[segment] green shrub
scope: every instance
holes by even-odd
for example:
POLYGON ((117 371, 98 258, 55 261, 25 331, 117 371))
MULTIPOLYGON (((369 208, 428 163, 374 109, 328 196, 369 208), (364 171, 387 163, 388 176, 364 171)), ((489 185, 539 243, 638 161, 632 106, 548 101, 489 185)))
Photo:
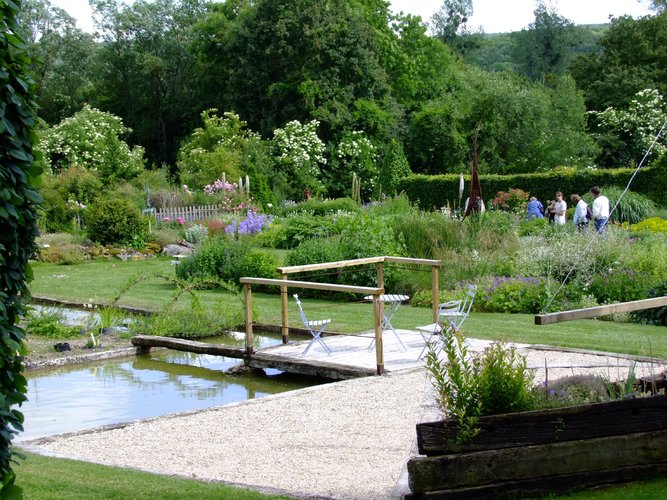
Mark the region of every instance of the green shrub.
POLYGON ((157 244, 162 247, 164 247, 170 244, 174 244, 178 242, 181 238, 181 232, 177 229, 173 229, 169 227, 162 226, 158 229, 153 231, 150 236, 150 239, 157 244))
MULTIPOLYGON (((645 324, 652 324, 656 325, 667 326, 667 307, 663 307, 653 308, 632 312, 632 320, 645 324)), ((647 292, 647 298, 660 297, 667 296, 667 279, 650 288, 647 292)))
POLYGON ((534 314, 542 311, 548 302, 551 295, 551 285, 541 278, 529 277, 494 277, 484 283, 477 295, 474 309, 485 312, 522 313, 534 314))
MULTIPOLYGON (((386 218, 374 217, 363 213, 356 216, 346 218, 344 222, 340 237, 341 256, 344 261, 369 257, 386 256, 401 256, 405 254, 404 246, 401 240, 396 238, 386 218)), ((377 286, 377 273, 375 264, 364 269, 354 268, 347 268, 341 279, 341 283, 363 286, 377 286)), ((384 265, 384 283, 387 290, 398 291, 396 287, 400 281, 401 274, 396 266, 384 265)))
POLYGON ((619 269, 606 271, 593 277, 590 283, 588 291, 602 304, 640 300, 647 297, 648 290, 647 283, 648 279, 646 274, 630 269, 619 269))
POLYGON ((73 265, 82 263, 87 257, 83 249, 79 245, 73 244, 63 244, 65 245, 52 246, 40 250, 40 260, 54 264, 67 265, 73 265))
POLYGON ((194 244, 198 244, 206 240, 208 236, 208 231, 207 227, 200 224, 194 224, 185 229, 184 239, 190 243, 194 244))
POLYGON ((39 221, 41 229, 45 232, 64 232, 73 230, 73 213, 67 208, 66 199, 56 190, 45 186, 41 191, 44 200, 44 204, 40 211, 40 217, 39 221))
POLYGON ((298 212, 288 215, 282 219, 285 246, 280 248, 294 248, 307 239, 318 238, 325 238, 331 236, 334 232, 334 225, 330 216, 316 216, 310 213, 304 212, 298 212))
POLYGON ((317 216, 322 216, 341 211, 354 212, 358 212, 362 209, 352 198, 345 198, 327 199, 323 200, 318 198, 312 198, 308 200, 294 205, 287 206, 283 210, 284 215, 302 212, 311 214, 317 216))
POLYGON ((323 239, 311 239, 303 242, 287 255, 287 266, 294 266, 328 262, 334 262, 342 260, 338 238, 325 238, 323 239))
POLYGON ((533 218, 529 220, 523 220, 519 222, 519 236, 536 236, 544 233, 545 230, 548 226, 548 222, 546 218, 539 219, 537 218, 533 218))
POLYGON ((182 279, 187 279, 191 280, 213 278, 239 286, 238 279, 245 276, 254 277, 277 278, 277 263, 275 257, 259 250, 254 250, 249 243, 243 240, 232 240, 225 238, 205 241, 194 255, 183 260, 176 269, 177 276, 182 279))
POLYGON ((411 257, 430 259, 438 259, 444 249, 461 249, 467 237, 466 226, 459 221, 448 217, 439 212, 419 212, 415 212, 398 215, 392 219, 394 233, 405 242, 405 253, 411 257))
POLYGON ((531 393, 532 383, 532 376, 526 365, 525 357, 518 355, 514 347, 509 348, 503 343, 494 343, 482 353, 470 353, 462 334, 448 329, 439 337, 437 345, 429 344, 427 364, 441 410, 447 417, 455 420, 458 425, 458 433, 453 442, 448 443, 450 449, 455 452, 462 443, 474 437, 479 431, 477 424, 479 416, 531 409, 535 403, 531 393), (438 356, 439 348, 446 355, 442 361, 438 356))
POLYGON ((481 415, 490 415, 527 410, 532 408, 534 404, 534 398, 531 390, 533 381, 533 377, 527 366, 525 357, 518 355, 514 346, 509 347, 501 342, 495 342, 482 353, 480 368, 477 382, 481 409, 481 415))
POLYGON ((103 244, 123 243, 128 244, 139 239, 145 239, 147 235, 147 224, 142 218, 140 211, 127 200, 116 198, 100 199, 88 207, 85 219, 88 235, 91 240, 103 244))

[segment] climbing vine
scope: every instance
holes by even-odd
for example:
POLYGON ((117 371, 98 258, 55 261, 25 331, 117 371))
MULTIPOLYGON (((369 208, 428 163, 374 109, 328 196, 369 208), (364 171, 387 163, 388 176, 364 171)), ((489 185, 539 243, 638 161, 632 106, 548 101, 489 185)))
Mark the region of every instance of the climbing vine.
POLYGON ((38 180, 42 170, 34 164, 32 151, 35 144, 36 106, 33 100, 35 86, 26 71, 31 62, 26 52, 26 45, 19 35, 17 18, 20 2, 0 0, 0 486, 3 492, 14 484, 15 474, 12 469, 12 452, 10 445, 14 435, 22 430, 23 416, 17 408, 26 398, 27 383, 22 374, 22 362, 24 331, 19 325, 20 318, 25 312, 25 305, 29 297, 27 283, 31 277, 28 261, 35 252, 35 238, 38 233, 36 209, 42 200, 37 190, 38 180))

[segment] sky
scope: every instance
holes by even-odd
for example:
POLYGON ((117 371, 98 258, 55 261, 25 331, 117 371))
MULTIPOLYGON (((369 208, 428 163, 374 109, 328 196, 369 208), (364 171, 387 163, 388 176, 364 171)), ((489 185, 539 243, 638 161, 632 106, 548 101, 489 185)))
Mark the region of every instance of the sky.
MULTIPOLYGON (((535 0, 473 0, 473 15, 467 24, 473 29, 480 25, 486 33, 517 31, 527 27, 534 19, 535 0)), ((627 14, 633 17, 639 17, 649 14, 648 1, 628 0, 548 0, 548 4, 555 6, 558 14, 577 24, 601 24, 609 22, 609 15, 616 17, 627 14)), ((432 16, 442 5, 442 0, 391 0, 391 7, 394 12, 402 11, 408 13, 421 16, 424 21, 428 22, 432 16)))
MULTIPOLYGON (((534 19, 535 0, 473 0, 473 14, 468 24, 471 29, 481 26, 486 33, 517 31, 527 27, 534 19)), ((547 0, 554 5, 560 15, 578 24, 600 24, 608 22, 610 14, 616 17, 627 14, 637 18, 650 13, 648 7, 649 1, 627 0, 547 0)), ((442 0, 390 0, 392 11, 420 15, 427 23, 442 4, 442 0)), ((90 8, 87 0, 51 0, 52 4, 62 8, 77 19, 78 27, 86 31, 92 32, 93 28, 90 8)))

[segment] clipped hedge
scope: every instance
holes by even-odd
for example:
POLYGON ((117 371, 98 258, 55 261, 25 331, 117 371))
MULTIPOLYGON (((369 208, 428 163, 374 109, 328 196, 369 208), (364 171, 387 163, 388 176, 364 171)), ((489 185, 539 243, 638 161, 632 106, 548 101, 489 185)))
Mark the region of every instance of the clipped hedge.
MULTIPOLYGON (((507 191, 513 188, 521 189, 543 201, 554 198, 555 191, 562 191, 567 198, 571 193, 587 194, 592 186, 598 185, 603 189, 609 186, 625 187, 635 170, 630 168, 610 169, 586 169, 561 168, 548 172, 529 174, 499 175, 479 175, 484 199, 489 201, 500 191, 507 191)), ((459 205, 459 192, 460 176, 456 174, 432 175, 414 174, 402 179, 397 188, 406 194, 411 201, 418 204, 420 208, 427 210, 447 206, 455 207, 459 205)), ((631 191, 645 195, 660 205, 667 205, 667 165, 641 168, 633 181, 631 191)), ((465 202, 469 190, 470 176, 465 175, 466 187, 461 202, 465 202)))

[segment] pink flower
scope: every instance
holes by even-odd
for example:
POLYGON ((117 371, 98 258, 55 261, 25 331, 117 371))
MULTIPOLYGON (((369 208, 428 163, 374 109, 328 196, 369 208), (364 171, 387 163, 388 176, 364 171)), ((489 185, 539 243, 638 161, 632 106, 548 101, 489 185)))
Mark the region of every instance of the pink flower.
POLYGON ((165 217, 161 220, 163 220, 163 222, 169 222, 171 219, 169 217, 165 217))
POLYGON ((178 223, 182 225, 185 224, 185 220, 181 217, 179 217, 176 219, 178 223))

